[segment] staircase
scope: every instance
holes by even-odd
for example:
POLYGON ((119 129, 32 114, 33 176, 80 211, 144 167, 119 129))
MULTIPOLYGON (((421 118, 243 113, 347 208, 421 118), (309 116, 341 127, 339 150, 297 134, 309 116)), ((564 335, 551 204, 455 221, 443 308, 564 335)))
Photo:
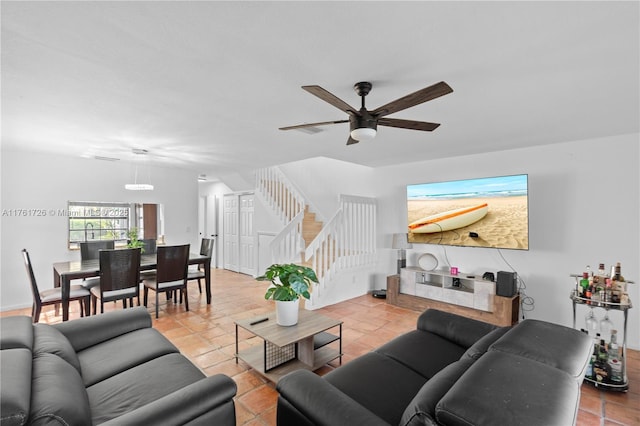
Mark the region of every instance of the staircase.
POLYGON ((322 292, 328 289, 343 271, 372 266, 375 260, 376 228, 376 204, 374 199, 363 197, 340 195, 340 206, 334 217, 325 224, 315 219, 315 213, 311 212, 305 198, 276 166, 256 172, 256 184, 257 190, 271 207, 283 223, 283 229, 275 236, 270 245, 272 263, 296 263, 311 267, 316 273, 320 282, 312 290, 312 299, 320 297, 322 292))
POLYGON ((304 248, 308 247, 321 231, 323 227, 323 222, 316 220, 316 214, 309 211, 309 207, 307 204, 305 207, 303 219, 302 224, 302 237, 305 242, 304 248))

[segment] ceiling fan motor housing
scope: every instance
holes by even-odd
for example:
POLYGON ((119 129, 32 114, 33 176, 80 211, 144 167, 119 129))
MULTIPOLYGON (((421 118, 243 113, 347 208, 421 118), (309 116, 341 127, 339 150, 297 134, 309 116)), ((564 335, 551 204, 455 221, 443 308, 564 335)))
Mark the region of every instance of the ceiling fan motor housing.
POLYGON ((352 131, 359 128, 369 128, 377 131, 377 120, 364 108, 359 110, 359 115, 351 114, 350 119, 350 130, 352 131))

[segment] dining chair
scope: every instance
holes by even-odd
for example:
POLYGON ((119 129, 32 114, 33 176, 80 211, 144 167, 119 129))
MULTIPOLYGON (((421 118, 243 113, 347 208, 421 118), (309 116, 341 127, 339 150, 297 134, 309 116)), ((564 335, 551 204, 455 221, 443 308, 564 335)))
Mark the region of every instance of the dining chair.
MULTIPOLYGON (((188 271, 188 281, 192 280, 197 279, 198 282, 199 292, 202 293, 201 280, 205 278, 205 272, 202 265, 197 265, 197 269, 191 270, 188 271)), ((215 239, 207 238, 202 238, 200 250, 199 254, 204 256, 211 257, 213 252, 214 244, 215 239)))
MULTIPOLYGON (((155 277, 146 278, 143 280, 144 288, 144 306, 148 307, 148 291, 153 289, 156 293, 156 318, 159 318, 159 292, 172 293, 178 289, 180 292, 180 300, 184 295, 186 311, 189 311, 187 292, 187 275, 190 244, 185 245, 169 246, 161 246, 157 248, 157 272, 155 277)), ((176 298, 174 294, 174 303, 176 298)))
POLYGON ((81 260, 88 260, 99 259, 99 254, 100 250, 114 250, 114 240, 100 240, 98 241, 92 241, 80 242, 80 246, 81 260))
MULTIPOLYGON (((147 255, 152 254, 157 254, 157 239, 142 239, 141 242, 142 242, 143 254, 147 255)), ((154 268, 151 270, 145 270, 140 272, 141 280, 154 278, 157 272, 154 268)))
POLYGON ((97 299, 100 298, 101 308, 100 313, 104 312, 104 302, 123 300, 123 308, 127 308, 127 300, 129 300, 129 307, 133 307, 133 297, 137 298, 138 306, 140 306, 140 261, 141 251, 138 247, 129 249, 107 250, 101 250, 99 254, 100 268, 100 286, 92 287, 91 292, 94 313, 97 313, 97 299))
MULTIPOLYGON (((26 270, 30 280, 33 297, 32 314, 32 319, 33 323, 38 323, 41 314, 42 306, 58 304, 62 303, 62 290, 60 287, 39 291, 29 254, 26 249, 22 249, 22 254, 26 270)), ((78 300, 80 304, 80 308, 81 316, 90 315, 90 291, 80 285, 70 285, 69 301, 78 300)))
POLYGON ((151 238, 153 239, 144 239, 140 240, 143 244, 144 254, 155 254, 157 251, 157 242, 155 238, 151 238))
MULTIPOLYGON (((104 241, 94 241, 80 242, 81 261, 99 259, 99 254, 100 250, 114 250, 114 240, 104 241)), ((94 287, 98 286, 100 282, 100 277, 84 278, 81 285, 89 290, 94 287)))

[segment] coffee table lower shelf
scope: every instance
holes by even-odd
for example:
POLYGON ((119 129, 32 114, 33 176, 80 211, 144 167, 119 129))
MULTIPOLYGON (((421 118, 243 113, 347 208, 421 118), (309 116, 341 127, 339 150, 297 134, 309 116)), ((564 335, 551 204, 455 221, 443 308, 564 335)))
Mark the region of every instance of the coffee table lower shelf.
POLYGON ((303 369, 314 371, 320 368, 330 362, 341 357, 343 354, 331 347, 325 346, 314 351, 314 365, 311 366, 295 358, 284 363, 265 372, 264 359, 264 350, 263 345, 258 345, 240 352, 237 357, 246 363, 257 372, 276 384, 280 378, 293 371, 303 369))
POLYGON ((241 359, 257 372, 275 383, 284 375, 295 370, 302 369, 314 371, 336 359, 342 360, 342 320, 328 317, 312 311, 300 310, 298 321, 294 326, 281 326, 277 324, 275 312, 259 317, 243 319, 235 321, 236 335, 236 362, 241 359), (261 344, 254 344, 240 351, 239 340, 239 329, 243 329, 258 338, 262 340, 261 344))

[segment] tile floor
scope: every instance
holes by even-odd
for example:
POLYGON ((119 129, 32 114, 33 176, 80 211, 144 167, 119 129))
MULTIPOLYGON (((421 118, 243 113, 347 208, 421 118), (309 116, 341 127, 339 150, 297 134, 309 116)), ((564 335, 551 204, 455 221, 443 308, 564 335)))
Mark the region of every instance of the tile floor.
MULTIPOLYGON (((251 370, 241 360, 237 365, 235 359, 235 320, 261 315, 274 310, 273 302, 263 300, 266 283, 255 281, 252 277, 214 268, 212 272, 212 287, 213 301, 211 305, 206 305, 204 295, 199 294, 196 282, 191 282, 189 288, 190 312, 185 312, 184 306, 171 303, 162 303, 160 319, 154 321, 154 326, 159 330, 208 375, 223 373, 232 377, 238 385, 236 401, 237 424, 250 426, 259 425, 275 425, 277 393, 273 385, 251 370)), ((344 364, 399 335, 414 328, 419 313, 389 305, 383 301, 366 295, 322 309, 317 312, 344 320, 343 339, 344 364)), ((581 426, 626 425, 640 425, 640 352, 629 350, 627 367, 630 386, 628 393, 615 393, 598 390, 586 383, 582 385, 582 394, 577 424, 581 426)), ((53 307, 44 307, 41 322, 55 323, 60 321, 60 317, 53 316, 53 307)), ((241 349, 247 345, 261 344, 261 340, 241 331, 241 349)), ((72 303, 70 318, 77 318, 79 314, 78 303, 72 303)), ((0 315, 31 314, 29 309, 5 312, 0 315)), ((337 366, 337 361, 317 371, 322 374, 337 366)), ((105 310, 120 309, 121 305, 108 304, 105 310)), ((154 306, 149 306, 150 313, 154 311, 154 306)))

